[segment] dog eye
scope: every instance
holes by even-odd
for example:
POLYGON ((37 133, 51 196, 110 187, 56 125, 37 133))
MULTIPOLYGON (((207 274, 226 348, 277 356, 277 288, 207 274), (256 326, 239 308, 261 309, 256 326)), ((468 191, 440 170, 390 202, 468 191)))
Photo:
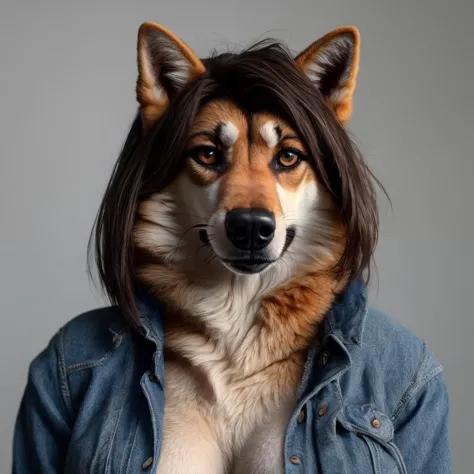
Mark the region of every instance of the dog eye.
POLYGON ((290 169, 295 167, 299 165, 303 158, 302 154, 292 149, 283 149, 276 158, 276 164, 278 168, 283 169, 290 169))
POLYGON ((190 152, 190 156, 198 163, 204 166, 213 167, 218 165, 220 161, 220 157, 218 151, 216 147, 210 146, 202 146, 195 149, 190 152))

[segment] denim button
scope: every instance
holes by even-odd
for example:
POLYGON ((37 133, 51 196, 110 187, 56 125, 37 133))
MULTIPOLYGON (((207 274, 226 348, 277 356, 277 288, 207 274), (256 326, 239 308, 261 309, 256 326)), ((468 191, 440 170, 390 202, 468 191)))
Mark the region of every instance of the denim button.
POLYGON ((154 374, 150 374, 149 376, 149 380, 154 383, 157 383, 157 379, 155 375, 154 374))
POLYGON ((372 420, 372 425, 373 427, 379 429, 381 425, 380 421, 376 418, 372 420))
POLYGON ((148 469, 153 463, 153 457, 150 457, 143 463, 142 468, 144 470, 148 469))
POLYGON ((290 462, 293 464, 298 465, 300 464, 300 460, 298 456, 291 456, 290 458, 290 462))
POLYGON ((328 409, 328 405, 326 404, 320 407, 318 411, 318 415, 322 417, 323 416, 327 413, 328 409))

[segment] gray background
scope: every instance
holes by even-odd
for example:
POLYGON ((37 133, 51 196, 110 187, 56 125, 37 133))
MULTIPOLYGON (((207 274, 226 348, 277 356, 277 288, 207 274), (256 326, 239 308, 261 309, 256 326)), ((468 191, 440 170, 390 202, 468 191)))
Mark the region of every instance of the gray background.
POLYGON ((374 172, 383 182, 392 198, 394 211, 381 201, 382 229, 377 255, 379 282, 372 291, 373 302, 428 341, 445 368, 452 406, 451 432, 455 474, 473 473, 474 418, 472 405, 474 386, 472 341, 474 333, 472 302, 474 294, 474 166, 473 147, 474 125, 474 43, 472 29, 474 6, 472 0, 337 1, 299 0, 256 0, 246 3, 219 0, 127 1, 2 1, 0 17, 0 317, 0 452, 1 472, 9 471, 13 422, 26 379, 28 362, 41 350, 58 327, 78 313, 104 303, 89 282, 84 268, 88 235, 107 180, 135 112, 134 90, 136 74, 135 45, 137 28, 142 21, 157 20, 176 32, 203 56, 215 48, 225 50, 270 35, 285 40, 296 52, 339 24, 356 24, 362 33, 362 58, 353 119, 350 126, 374 172))

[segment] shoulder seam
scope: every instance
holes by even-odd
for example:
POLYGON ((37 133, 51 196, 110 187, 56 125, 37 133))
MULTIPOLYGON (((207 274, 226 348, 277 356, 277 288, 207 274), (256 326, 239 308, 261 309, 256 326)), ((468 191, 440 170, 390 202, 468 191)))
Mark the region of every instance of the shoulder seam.
POLYGON ((391 421, 395 422, 398 418, 407 404, 426 384, 430 380, 438 374, 444 371, 442 365, 438 365, 420 377, 427 361, 428 350, 427 347, 427 343, 423 340, 423 350, 418 367, 408 387, 396 407, 391 417, 391 421))

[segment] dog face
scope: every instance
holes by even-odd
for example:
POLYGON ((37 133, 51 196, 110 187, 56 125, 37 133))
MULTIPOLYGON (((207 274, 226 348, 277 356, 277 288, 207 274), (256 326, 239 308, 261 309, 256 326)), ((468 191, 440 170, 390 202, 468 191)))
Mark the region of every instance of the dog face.
POLYGON ((196 116, 185 147, 183 169, 175 181, 162 193, 157 193, 140 205, 139 212, 140 218, 136 230, 136 242, 142 248, 168 262, 202 268, 216 261, 233 273, 242 274, 260 273, 277 264, 288 267, 313 262, 329 255, 338 223, 332 214, 332 202, 317 181, 307 149, 296 131, 282 119, 265 112, 247 114, 235 103, 229 100, 215 100, 204 106, 196 116))
MULTIPOLYGON (((182 169, 174 181, 162 191, 154 194, 139 206, 134 242, 138 247, 162 261, 204 271, 208 265, 217 262, 231 272, 239 274, 257 274, 279 264, 288 268, 319 264, 333 255, 335 242, 340 243, 342 223, 326 190, 318 181, 315 171, 315 146, 310 150, 294 125, 262 107, 243 107, 237 99, 212 97, 201 104, 185 139, 182 169)), ((188 47, 168 31, 154 24, 144 24, 139 33, 139 74, 137 92, 144 129, 149 129, 161 118, 180 91, 206 73, 206 68, 188 47)), ((330 34, 312 45, 299 56, 292 67, 305 73, 312 83, 325 91, 326 103, 342 123, 349 117, 358 59, 358 32, 351 27, 330 34)), ((251 84, 238 84, 237 88, 252 88, 251 84)))
POLYGON ((96 255, 101 279, 109 294, 134 321, 138 320, 133 291, 136 283, 165 287, 159 293, 167 292, 172 284, 179 295, 190 294, 176 288, 190 282, 215 290, 217 282, 227 283, 229 277, 247 286, 259 282, 262 294, 294 276, 322 272, 342 281, 360 276, 370 263, 377 236, 378 218, 371 174, 343 126, 350 118, 359 60, 359 34, 354 27, 344 27, 323 36, 294 59, 280 43, 258 45, 240 53, 225 53, 202 61, 180 39, 158 24, 146 23, 139 29, 137 97, 140 107, 102 202, 96 225, 96 255))

